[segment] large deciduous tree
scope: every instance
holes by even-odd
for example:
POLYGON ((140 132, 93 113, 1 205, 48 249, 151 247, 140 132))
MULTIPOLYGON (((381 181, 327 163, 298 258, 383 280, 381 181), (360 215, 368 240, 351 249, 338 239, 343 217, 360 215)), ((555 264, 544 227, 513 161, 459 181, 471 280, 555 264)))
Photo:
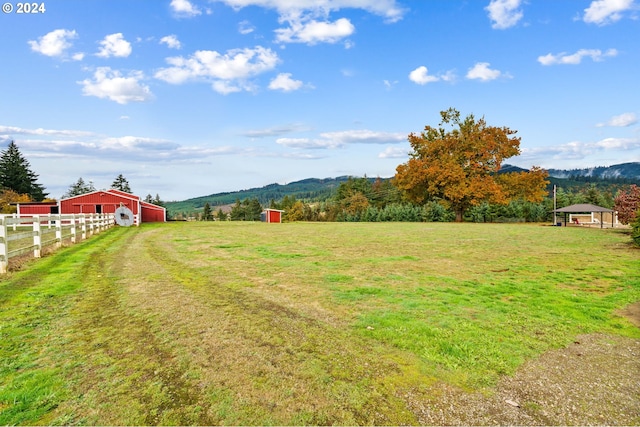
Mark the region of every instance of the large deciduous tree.
POLYGON ((630 224, 636 220, 636 217, 640 217, 640 188, 636 185, 631 185, 628 191, 620 191, 614 200, 615 205, 614 209, 618 212, 618 220, 624 224, 630 224))
POLYGON ((0 157, 0 189, 7 189, 19 194, 27 194, 32 200, 39 201, 44 200, 47 194, 44 191, 44 187, 37 183, 38 175, 31 171, 29 163, 21 154, 16 144, 12 141, 8 146, 6 150, 2 151, 0 157))
POLYGON ((25 203, 31 201, 30 197, 26 194, 19 194, 12 190, 8 189, 0 189, 0 214, 12 214, 17 212, 16 203, 25 203))
POLYGON ((427 126, 420 134, 411 133, 408 138, 412 149, 409 161, 397 167, 394 183, 409 200, 418 203, 435 200, 444 203, 456 213, 456 221, 462 221, 465 210, 484 202, 503 204, 514 198, 523 198, 529 201, 541 201, 544 195, 546 172, 538 168, 516 175, 499 173, 503 160, 519 154, 520 137, 513 136, 518 132, 505 127, 488 126, 483 117, 477 120, 472 114, 461 120, 460 114, 456 109, 451 108, 440 113, 442 120, 438 127, 427 126))

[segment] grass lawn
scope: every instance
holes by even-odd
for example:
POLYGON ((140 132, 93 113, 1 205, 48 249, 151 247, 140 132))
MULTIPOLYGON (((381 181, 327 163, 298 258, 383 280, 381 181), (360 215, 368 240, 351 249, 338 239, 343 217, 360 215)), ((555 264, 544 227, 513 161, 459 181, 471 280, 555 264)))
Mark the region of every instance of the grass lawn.
POLYGON ((617 313, 627 305, 640 300, 640 251, 631 247, 629 236, 617 230, 532 225, 411 223, 196 223, 146 224, 138 228, 114 228, 0 278, 0 424, 95 424, 108 425, 195 424, 273 425, 296 424, 417 424, 414 401, 428 402, 437 399, 433 386, 444 383, 465 391, 490 394, 500 378, 513 374, 521 365, 550 350, 568 346, 580 334, 601 333, 640 339, 640 330, 617 313))

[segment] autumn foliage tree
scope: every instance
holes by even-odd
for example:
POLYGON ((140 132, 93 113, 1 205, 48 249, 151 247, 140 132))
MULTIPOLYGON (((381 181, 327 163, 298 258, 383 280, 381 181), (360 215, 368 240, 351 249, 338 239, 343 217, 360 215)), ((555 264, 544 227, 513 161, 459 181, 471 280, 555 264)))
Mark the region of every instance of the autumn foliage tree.
POLYGON ((30 195, 26 194, 21 194, 9 189, 5 189, 0 191, 0 214, 9 214, 16 213, 18 208, 13 204, 20 203, 26 203, 31 201, 30 195))
POLYGON ((499 174, 503 160, 519 154, 520 137, 513 136, 518 132, 505 127, 488 126, 483 117, 477 120, 472 114, 461 120, 460 114, 456 109, 451 108, 440 113, 442 120, 438 127, 426 126, 423 132, 419 134, 411 133, 408 138, 412 149, 409 161, 397 167, 394 183, 410 201, 421 203, 435 200, 444 204, 456 213, 456 221, 462 221, 464 212, 471 207, 484 202, 503 204, 515 198, 522 198, 528 201, 538 202, 544 199, 547 173, 541 169, 535 168, 530 172, 499 174))
POLYGON ((615 209, 618 213, 618 220, 624 224, 631 224, 640 214, 640 188, 636 185, 631 185, 628 191, 620 191, 615 200, 615 209))

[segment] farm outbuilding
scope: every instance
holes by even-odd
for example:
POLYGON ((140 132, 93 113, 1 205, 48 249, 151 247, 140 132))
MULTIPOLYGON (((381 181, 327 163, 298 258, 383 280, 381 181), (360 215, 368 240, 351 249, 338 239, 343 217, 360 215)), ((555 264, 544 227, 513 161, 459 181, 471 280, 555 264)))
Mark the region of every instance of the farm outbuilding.
POLYGON ((613 210, 595 205, 591 204, 575 204, 554 210, 553 212, 564 214, 564 225, 567 226, 567 223, 588 226, 595 225, 603 228, 606 224, 610 223, 612 228, 618 224, 617 213, 613 210))
POLYGON ((17 215, 29 216, 42 215, 59 214, 59 207, 57 202, 31 202, 29 203, 15 203, 17 210, 17 215))
POLYGON ((17 203, 18 215, 76 214, 114 214, 119 207, 123 206, 130 210, 134 215, 133 224, 138 225, 142 222, 164 222, 166 218, 166 208, 150 203, 141 200, 139 196, 113 189, 105 190, 101 190, 67 198, 62 199, 58 202, 46 203, 17 203))
POLYGON ((263 222, 272 223, 281 223, 282 221, 282 214, 285 212, 282 210, 280 210, 268 208, 263 211, 261 215, 261 219, 263 222))

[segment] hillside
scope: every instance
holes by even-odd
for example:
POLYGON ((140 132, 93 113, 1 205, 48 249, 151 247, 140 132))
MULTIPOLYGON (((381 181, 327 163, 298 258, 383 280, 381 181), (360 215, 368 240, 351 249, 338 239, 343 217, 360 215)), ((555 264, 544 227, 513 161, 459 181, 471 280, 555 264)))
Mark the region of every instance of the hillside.
POLYGON ((579 169, 566 170, 550 169, 548 171, 550 176, 558 178, 589 178, 631 180, 640 180, 640 162, 634 162, 630 163, 626 163, 605 167, 598 167, 579 169))
MULTIPOLYGON (((255 198, 264 206, 268 206, 271 200, 278 201, 287 196, 303 200, 314 200, 319 201, 329 199, 341 183, 349 180, 348 176, 321 179, 311 178, 285 184, 270 184, 263 187, 247 189, 233 192, 223 192, 175 202, 166 202, 170 214, 182 212, 194 212, 202 209, 206 203, 213 207, 230 205, 240 200, 255 198)), ((552 169, 548 170, 549 174, 550 188, 554 185, 573 190, 595 183, 598 187, 607 187, 615 189, 621 185, 630 184, 640 184, 640 162, 634 162, 610 166, 568 170, 552 169)), ((500 172, 517 172, 526 170, 516 166, 504 164, 500 172)))
POLYGON ((311 178, 293 182, 284 185, 275 183, 263 187, 247 189, 233 192, 225 192, 208 195, 177 202, 167 202, 166 206, 171 213, 176 212, 192 212, 203 208, 206 203, 213 207, 222 206, 232 204, 239 200, 257 198, 262 205, 268 205, 271 200, 280 200, 286 196, 306 200, 310 199, 315 200, 325 200, 331 197, 340 184, 348 180, 349 176, 340 176, 342 177, 321 179, 315 178, 311 178))

